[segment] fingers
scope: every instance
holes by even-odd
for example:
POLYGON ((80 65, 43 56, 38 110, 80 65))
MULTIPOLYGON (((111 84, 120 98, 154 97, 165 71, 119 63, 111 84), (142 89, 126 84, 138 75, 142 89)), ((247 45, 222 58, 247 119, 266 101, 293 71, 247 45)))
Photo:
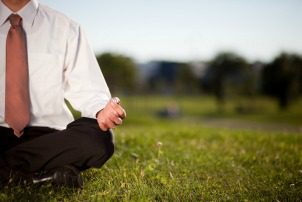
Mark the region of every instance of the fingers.
POLYGON ((116 104, 120 104, 120 99, 117 97, 115 97, 111 99, 112 102, 116 104))
POLYGON ((123 121, 120 117, 115 116, 111 116, 113 117, 110 117, 110 121, 116 126, 120 125, 124 122, 123 121))
POLYGON ((117 126, 122 124, 123 123, 123 119, 126 117, 126 113, 122 106, 121 107, 119 98, 115 97, 114 99, 113 97, 103 110, 100 111, 97 116, 97 120, 101 129, 101 130, 106 131, 109 129, 114 128, 117 126))
POLYGON ((111 129, 103 122, 99 122, 99 126, 102 131, 108 131, 106 130, 111 129))
POLYGON ((124 109, 119 105, 117 105, 114 107, 113 108, 115 115, 123 119, 126 118, 126 113, 124 109))
POLYGON ((110 102, 111 106, 116 113, 118 117, 119 116, 122 119, 126 118, 126 112, 122 107, 120 104, 120 99, 117 97, 113 97, 115 98, 112 98, 110 102))
POLYGON ((102 119, 100 122, 98 118, 99 127, 102 129, 100 130, 106 131, 112 128, 115 128, 117 126, 112 120, 107 118, 108 119, 102 119))
POLYGON ((112 116, 108 118, 103 121, 99 124, 100 128, 104 131, 107 131, 109 129, 115 128, 116 126, 121 125, 123 121, 122 120, 121 118, 114 116, 112 116))

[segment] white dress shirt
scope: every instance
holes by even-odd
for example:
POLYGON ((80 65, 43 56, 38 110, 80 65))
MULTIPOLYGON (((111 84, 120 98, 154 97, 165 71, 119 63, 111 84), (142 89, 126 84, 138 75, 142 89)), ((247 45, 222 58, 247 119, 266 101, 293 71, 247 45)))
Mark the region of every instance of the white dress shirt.
MULTIPOLYGON (((97 112, 103 108, 109 100, 111 96, 108 88, 92 50, 89 45, 81 28, 77 23, 71 20, 64 15, 46 6, 42 5, 35 0, 31 0, 27 5, 16 13, 22 17, 23 23, 23 27, 26 33, 28 54, 29 77, 31 108, 31 119, 30 126, 43 126, 58 129, 64 129, 68 123, 73 122, 73 117, 63 99, 67 99, 73 107, 81 112, 83 117, 95 118, 97 112)), ((5 69, 6 39, 10 24, 7 19, 13 12, 0 1, 0 126, 9 127, 4 121, 5 105, 5 69)))

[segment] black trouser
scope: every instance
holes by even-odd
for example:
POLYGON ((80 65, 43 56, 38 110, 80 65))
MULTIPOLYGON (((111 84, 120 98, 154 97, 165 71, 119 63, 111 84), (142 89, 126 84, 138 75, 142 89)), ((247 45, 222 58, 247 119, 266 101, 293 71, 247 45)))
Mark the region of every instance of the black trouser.
POLYGON ((95 119, 85 118, 81 118, 69 124, 65 130, 60 131, 45 127, 29 127, 25 128, 24 133, 19 139, 14 135, 12 130, 4 127, 0 127, 0 147, 1 151, 0 156, 0 167, 7 166, 12 169, 30 173, 45 170, 51 170, 66 165, 70 165, 74 166, 80 170, 84 170, 91 167, 101 167, 112 155, 114 151, 113 139, 113 135, 111 131, 105 132, 101 131, 95 119))

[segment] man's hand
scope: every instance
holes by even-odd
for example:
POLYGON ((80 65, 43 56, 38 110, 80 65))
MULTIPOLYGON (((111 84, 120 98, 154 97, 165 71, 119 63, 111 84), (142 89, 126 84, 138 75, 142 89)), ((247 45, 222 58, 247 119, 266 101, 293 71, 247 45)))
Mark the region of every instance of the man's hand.
POLYGON ((123 120, 126 116, 126 112, 125 111, 120 104, 120 102, 119 98, 115 97, 116 98, 112 98, 107 104, 104 109, 103 109, 97 113, 97 119, 99 126, 102 129, 100 130, 106 131, 115 127, 122 124, 123 120))

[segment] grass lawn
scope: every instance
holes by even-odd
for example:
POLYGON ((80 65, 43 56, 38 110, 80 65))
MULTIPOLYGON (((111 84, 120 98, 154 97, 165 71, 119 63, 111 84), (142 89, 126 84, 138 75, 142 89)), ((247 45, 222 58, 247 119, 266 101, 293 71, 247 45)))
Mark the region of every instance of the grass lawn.
MULTIPOLYGON (((206 116, 216 117, 213 103, 210 98, 205 99, 199 98, 128 98, 123 100, 128 110, 128 119, 123 126, 115 130, 116 136, 116 151, 113 157, 102 169, 84 172, 85 186, 84 190, 61 189, 53 188, 48 184, 31 186, 7 186, 2 189, 0 195, 0 201, 155 201, 302 201, 302 132, 297 132, 238 129, 215 127, 209 126, 202 121, 206 116), (177 103, 181 108, 184 118, 168 120, 156 118, 155 113, 168 103, 177 103)), ((297 107, 286 112, 275 112, 270 101, 260 101, 269 107, 257 106, 268 111, 260 110, 262 115, 258 114, 236 115, 230 111, 221 115, 225 118, 235 118, 263 122, 286 122, 294 127, 301 126, 297 117, 301 117, 301 108, 297 107), (288 114, 286 116, 276 115, 280 113, 288 114)))

